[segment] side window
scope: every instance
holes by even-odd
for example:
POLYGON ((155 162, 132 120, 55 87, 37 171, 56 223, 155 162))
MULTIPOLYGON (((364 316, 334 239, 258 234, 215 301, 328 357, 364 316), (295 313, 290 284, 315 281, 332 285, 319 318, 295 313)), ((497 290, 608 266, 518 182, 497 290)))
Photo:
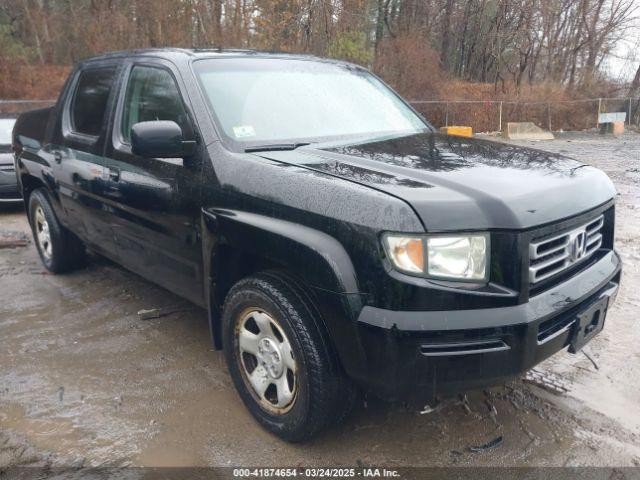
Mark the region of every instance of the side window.
POLYGON ((183 130, 186 137, 191 133, 187 114, 176 84, 170 73, 165 70, 151 67, 135 66, 132 70, 129 79, 124 102, 122 125, 122 135, 125 142, 130 143, 131 127, 138 122, 161 120, 168 120, 176 122, 183 130))
POLYGON ((105 115, 108 99, 115 75, 116 71, 115 67, 109 67, 105 68, 92 68, 81 72, 77 84, 72 104, 70 108, 70 115, 72 130, 78 133, 93 136, 99 135, 105 115))

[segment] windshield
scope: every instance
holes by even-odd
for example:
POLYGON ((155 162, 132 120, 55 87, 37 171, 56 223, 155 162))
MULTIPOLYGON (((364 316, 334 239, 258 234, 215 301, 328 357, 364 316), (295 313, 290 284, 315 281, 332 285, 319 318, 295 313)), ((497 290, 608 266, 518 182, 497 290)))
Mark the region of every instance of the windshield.
POLYGON ((0 145, 10 145, 12 140, 12 130, 16 120, 14 119, 4 119, 0 118, 0 145))
POLYGON ((194 62, 195 68, 201 85, 220 128, 226 137, 244 147, 255 145, 312 142, 388 135, 392 134, 403 135, 426 131, 430 128, 392 91, 374 76, 362 68, 335 63, 289 59, 237 59, 211 59, 194 62))

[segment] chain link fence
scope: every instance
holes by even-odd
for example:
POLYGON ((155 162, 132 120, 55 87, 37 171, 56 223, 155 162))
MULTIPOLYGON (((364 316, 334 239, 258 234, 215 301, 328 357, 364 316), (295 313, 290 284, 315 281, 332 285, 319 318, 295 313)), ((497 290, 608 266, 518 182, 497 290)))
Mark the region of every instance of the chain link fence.
POLYGON ((7 118, 15 117, 21 113, 29 110, 47 107, 54 105, 57 100, 4 100, 0 99, 0 118, 7 118))
MULTIPOLYGON (((471 126, 474 132, 492 132, 501 131, 506 122, 533 122, 541 128, 552 131, 572 131, 598 128, 598 117, 599 113, 618 112, 625 112, 628 126, 640 126, 640 98, 595 98, 597 99, 543 102, 496 101, 492 100, 482 101, 462 101, 416 100, 409 102, 436 127, 455 125, 471 126)), ((0 117, 11 117, 28 110, 46 107, 55 104, 55 100, 0 100, 0 117)))
POLYGON ((436 127, 459 125, 471 126, 474 132, 492 132, 501 131, 507 122, 532 122, 544 129, 552 131, 568 131, 585 130, 598 127, 598 117, 600 113, 625 112, 628 126, 640 126, 640 98, 596 98, 595 99, 543 102, 499 101, 490 100, 484 101, 460 101, 414 100, 409 102, 436 127))

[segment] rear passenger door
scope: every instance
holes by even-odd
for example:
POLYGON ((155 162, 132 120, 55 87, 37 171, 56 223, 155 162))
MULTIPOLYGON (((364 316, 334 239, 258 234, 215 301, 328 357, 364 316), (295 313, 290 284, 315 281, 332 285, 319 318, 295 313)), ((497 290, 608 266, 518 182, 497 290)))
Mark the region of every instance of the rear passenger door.
POLYGON ((131 127, 138 122, 160 120, 172 120, 182 128, 185 139, 196 140, 196 128, 178 83, 179 77, 170 64, 161 60, 142 60, 138 62, 131 61, 126 65, 119 91, 119 97, 113 118, 111 137, 105 152, 109 182, 107 197, 109 201, 113 229, 120 257, 128 268, 197 303, 203 303, 202 258, 199 229, 200 215, 200 188, 202 159, 199 153, 186 161, 181 158, 145 158, 134 155, 131 150, 131 127))
POLYGON ((97 250, 109 256, 115 255, 115 247, 109 226, 109 220, 104 203, 104 190, 107 185, 105 174, 106 162, 103 153, 107 131, 108 112, 112 105, 119 66, 115 61, 91 63, 81 67, 72 78, 63 107, 62 116, 51 143, 45 147, 45 152, 49 156, 56 187, 64 213, 63 221, 71 230, 93 246, 97 250))

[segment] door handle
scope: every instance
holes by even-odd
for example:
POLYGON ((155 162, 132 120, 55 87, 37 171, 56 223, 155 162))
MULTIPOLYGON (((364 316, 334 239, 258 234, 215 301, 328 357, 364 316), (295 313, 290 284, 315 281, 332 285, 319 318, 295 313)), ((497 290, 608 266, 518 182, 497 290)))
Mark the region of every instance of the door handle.
POLYGON ((113 182, 118 182, 120 178, 120 170, 116 168, 109 168, 109 176, 110 180, 115 181, 113 182))

